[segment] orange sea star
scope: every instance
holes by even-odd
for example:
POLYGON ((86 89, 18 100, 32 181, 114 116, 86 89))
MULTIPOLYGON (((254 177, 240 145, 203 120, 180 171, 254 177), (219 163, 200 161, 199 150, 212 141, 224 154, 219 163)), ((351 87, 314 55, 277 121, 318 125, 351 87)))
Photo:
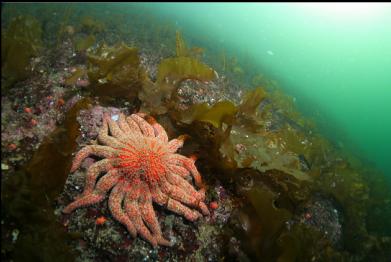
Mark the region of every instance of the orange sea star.
POLYGON ((63 213, 70 213, 77 208, 94 204, 103 200, 109 194, 108 203, 112 216, 126 227, 130 234, 134 237, 138 234, 154 246, 161 245, 170 245, 169 241, 164 239, 152 204, 154 202, 167 208, 191 221, 195 221, 204 214, 209 216, 209 211, 204 202, 205 194, 202 184, 201 177, 194 163, 195 159, 174 153, 183 146, 184 140, 183 136, 168 141, 168 137, 163 127, 154 120, 156 119, 141 113, 126 116, 121 113, 117 122, 111 119, 107 113, 103 115, 103 125, 98 136, 98 140, 102 145, 89 145, 80 150, 75 157, 70 172, 77 170, 84 159, 92 155, 104 158, 89 167, 86 176, 86 182, 83 194, 76 200, 63 209, 63 213), (196 185, 202 189, 198 191, 186 180, 192 176, 196 185), (102 177, 98 178, 101 173, 105 173, 102 177), (198 209, 201 213, 194 209, 198 209))

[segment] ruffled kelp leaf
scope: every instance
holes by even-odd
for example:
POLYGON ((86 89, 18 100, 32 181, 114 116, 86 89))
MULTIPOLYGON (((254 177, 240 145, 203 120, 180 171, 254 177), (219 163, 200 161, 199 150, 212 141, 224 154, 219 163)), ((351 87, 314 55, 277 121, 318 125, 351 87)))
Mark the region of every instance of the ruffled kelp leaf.
POLYGON ((119 67, 128 65, 139 66, 138 50, 135 48, 131 48, 127 46, 123 43, 110 47, 105 44, 100 45, 97 49, 93 52, 88 53, 88 61, 93 65, 97 65, 99 68, 99 73, 105 75, 109 74, 110 72, 114 71, 115 67, 119 67))
POLYGON ((2 76, 5 80, 3 88, 7 88, 17 81, 26 79, 32 72, 31 68, 29 68, 30 58, 38 55, 42 47, 42 30, 41 25, 38 20, 30 16, 18 16, 12 20, 7 30, 3 32, 2 30, 1 40, 2 68, 2 76))
POLYGON ((250 240, 252 241, 244 244, 251 245, 251 249, 256 252, 256 256, 264 259, 268 261, 273 261, 272 257, 275 256, 274 252, 277 246, 275 242, 286 223, 292 216, 291 212, 286 209, 276 207, 275 203, 278 198, 278 195, 267 187, 263 185, 256 185, 246 192, 244 194, 248 202, 242 211, 243 216, 247 216, 247 227, 251 229, 247 231, 250 240))
POLYGON ((192 57, 199 59, 202 57, 205 51, 205 49, 200 47, 193 47, 190 49, 190 53, 192 57))
POLYGON ((263 237, 266 239, 270 239, 283 227, 285 222, 289 220, 293 216, 288 210, 276 207, 275 202, 278 196, 270 190, 265 187, 258 186, 253 188, 247 193, 247 197, 254 208, 260 221, 258 221, 264 225, 263 237))
POLYGON ((351 167, 341 159, 338 166, 334 166, 333 170, 319 177, 317 181, 319 187, 317 190, 322 191, 333 196, 344 208, 344 238, 350 240, 346 245, 349 249, 358 252, 361 247, 362 249, 362 240, 368 233, 366 227, 366 215, 372 211, 368 209, 372 200, 370 197, 370 189, 365 178, 361 175, 359 171, 351 167), (363 210, 368 210, 367 213, 363 210))
POLYGON ((265 80, 265 76, 262 74, 260 73, 254 76, 253 77, 251 81, 252 85, 257 86, 261 85, 263 84, 265 80))
POLYGON ((237 168, 238 166, 237 162, 235 160, 235 147, 232 142, 229 138, 230 133, 232 129, 232 126, 230 126, 224 131, 220 131, 223 135, 220 136, 220 140, 219 145, 220 145, 219 150, 218 150, 221 156, 221 159, 224 161, 223 164, 226 167, 237 168))
POLYGON ((179 57, 188 57, 199 58, 203 55, 204 51, 204 49, 199 47, 194 47, 188 48, 180 32, 178 30, 176 33, 176 56, 179 57))
POLYGON ((91 106, 92 101, 89 99, 82 99, 75 104, 66 114, 62 126, 58 127, 44 139, 27 164, 2 184, 2 193, 1 198, 2 210, 8 219, 10 219, 21 232, 17 242, 14 244, 15 252, 15 261, 28 261, 32 259, 39 261, 51 261, 55 256, 58 261, 64 261, 73 260, 73 254, 66 242, 71 238, 66 232, 63 225, 59 222, 54 210, 54 202, 63 189, 71 164, 73 156, 77 146, 76 140, 80 133, 80 126, 77 120, 77 117, 80 111, 91 106))
POLYGON ((96 96, 107 96, 113 98, 121 98, 132 99, 136 97, 143 84, 145 77, 145 73, 140 67, 140 62, 137 49, 128 47, 123 43, 110 47, 104 44, 100 45, 96 50, 92 51, 87 54, 88 62, 88 76, 96 96))
POLYGON ((278 257, 275 261, 279 262, 306 261, 310 258, 316 258, 313 260, 325 259, 325 261, 346 261, 346 254, 341 253, 333 248, 332 244, 324 237, 323 233, 311 227, 309 227, 303 224, 294 224, 288 232, 281 234, 277 241, 279 252, 280 253, 278 257))
POLYGON ((256 112, 259 105, 266 96, 266 93, 262 87, 257 87, 257 88, 246 93, 240 105, 239 106, 239 111, 241 114, 254 115, 255 115, 256 112))
POLYGON ((237 107, 233 103, 229 101, 219 101, 211 107, 206 103, 197 104, 193 105, 190 109, 186 111, 183 115, 182 122, 190 123, 196 120, 199 121, 207 122, 211 124, 216 128, 221 128, 222 123, 232 124, 235 115, 237 111, 237 107))
POLYGON ((244 74, 245 73, 242 67, 238 66, 235 66, 232 70, 233 74, 237 76, 238 77, 242 77, 244 74))
POLYGON ((188 49, 179 31, 176 31, 176 53, 177 57, 164 59, 160 63, 158 68, 157 79, 155 83, 154 83, 146 77, 139 95, 139 99, 143 102, 142 109, 150 113, 161 114, 166 113, 169 109, 172 111, 177 111, 178 99, 176 92, 182 82, 186 80, 194 80, 204 82, 214 80, 217 74, 214 70, 207 65, 199 61, 196 57, 201 55, 204 49, 200 48, 196 48, 188 49))
POLYGON ((98 33, 103 32, 106 28, 106 26, 101 22, 94 18, 90 16, 85 16, 81 19, 80 26, 80 31, 83 31, 89 33, 98 33))
POLYGON ((79 67, 67 78, 66 77, 65 84, 68 85, 72 85, 76 84, 77 80, 83 76, 87 73, 87 70, 85 68, 79 67))
POLYGON ((262 87, 257 87, 256 89, 248 91, 244 96, 241 103, 238 107, 238 111, 237 122, 242 125, 243 125, 249 130, 253 132, 257 132, 262 126, 261 121, 258 116, 258 111, 259 106, 266 97, 266 93, 262 87))
POLYGON ((182 37, 181 33, 178 30, 176 33, 176 56, 179 57, 183 56, 187 56, 189 55, 189 51, 183 38, 182 37))
POLYGON ((78 39, 76 43, 76 50, 79 52, 84 51, 93 45, 96 41, 96 40, 95 36, 91 35, 88 36, 84 38, 78 39))
MULTIPOLYGON (((181 121, 179 116, 177 120, 179 126, 184 133, 190 135, 192 141, 193 141, 199 145, 198 151, 203 153, 199 154, 205 156, 205 160, 209 162, 206 166, 212 166, 221 170, 227 173, 232 173, 231 171, 235 170, 237 166, 233 158, 233 146, 226 142, 228 137, 230 133, 231 127, 229 126, 224 130, 221 128, 216 128, 208 122, 199 121, 195 120, 187 124, 181 121), (223 144, 224 149, 220 150, 223 144)), ((170 116, 174 116, 171 113, 170 116)))
POLYGON ((138 92, 138 98, 143 102, 141 110, 148 113, 161 114, 166 113, 168 109, 165 102, 170 96, 173 88, 169 85, 158 85, 153 82, 147 77, 143 81, 142 89, 138 92))
POLYGON ((273 133, 271 138, 267 133, 263 135, 249 131, 244 125, 233 125, 231 134, 226 139, 231 141, 232 144, 239 145, 244 149, 239 151, 235 150, 235 155, 234 159, 239 167, 251 167, 263 172, 275 169, 283 172, 294 177, 300 181, 308 181, 312 179, 307 173, 301 170, 300 160, 297 152, 287 151, 282 143, 279 137, 274 137, 273 133))
POLYGON ((194 58, 186 57, 177 57, 175 58, 168 58, 163 60, 160 64, 158 69, 157 82, 159 84, 166 82, 171 83, 176 86, 182 81, 188 79, 192 79, 204 82, 213 80, 217 76, 214 70, 205 64, 201 63, 201 62, 194 58))
MULTIPOLYGON (((263 136, 248 129, 249 122, 243 122, 244 115, 237 115, 238 109, 233 103, 226 101, 222 101, 210 106, 205 103, 193 105, 188 110, 181 112, 179 119, 181 123, 192 124, 195 122, 202 122, 210 124, 214 129, 213 134, 220 130, 224 133, 222 127, 225 122, 230 128, 230 132, 223 136, 219 136, 219 140, 214 144, 221 155, 223 160, 227 162, 227 165, 241 167, 250 167, 262 172, 266 172, 272 170, 277 170, 281 171, 285 174, 295 177, 298 181, 309 181, 313 179, 302 168, 299 156, 303 151, 294 151, 286 150, 288 146, 278 136, 279 133, 265 133, 263 136), (242 147, 244 151, 236 149, 242 147)), ((261 89, 259 89, 249 93, 246 100, 242 104, 243 112, 255 114, 264 93, 261 89), (249 96, 254 93, 254 98, 249 96)))
MULTIPOLYGON (((71 21, 71 16, 75 14, 75 12, 74 8, 70 5, 66 5, 63 10, 61 18, 57 18, 59 19, 59 28, 57 32, 57 47, 59 47, 61 42, 62 43, 65 39, 67 37, 72 36, 75 32, 75 28, 71 25, 69 23, 70 19, 71 21)), ((55 10, 51 11, 47 10, 49 11, 45 12, 47 14, 51 14, 56 11, 55 10)), ((49 20, 52 18, 46 17, 48 18, 43 18, 49 20)))
POLYGON ((186 57, 179 57, 175 58, 168 58, 163 60, 158 67, 157 81, 154 83, 147 78, 143 78, 144 82, 143 83, 142 89, 139 95, 139 99, 143 102, 143 108, 150 113, 162 114, 168 111, 168 108, 174 109, 177 104, 175 99, 176 91, 182 81, 191 79, 203 82, 213 80, 215 77, 215 72, 213 69, 194 58, 186 57))
POLYGON ((268 91, 268 98, 272 101, 273 105, 281 111, 285 115, 292 120, 293 120, 298 123, 302 122, 307 124, 308 120, 304 120, 304 118, 300 115, 298 110, 296 108, 295 102, 295 98, 286 94, 282 92, 281 87, 280 89, 275 81, 270 81, 270 91, 268 91))

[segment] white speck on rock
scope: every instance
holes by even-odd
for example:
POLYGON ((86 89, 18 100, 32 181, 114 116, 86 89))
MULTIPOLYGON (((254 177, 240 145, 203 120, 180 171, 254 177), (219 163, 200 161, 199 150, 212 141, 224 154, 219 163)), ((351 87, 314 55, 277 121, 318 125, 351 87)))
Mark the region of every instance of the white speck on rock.
POLYGON ((1 163, 1 170, 8 170, 9 168, 9 166, 7 164, 1 163))
POLYGON ((12 232, 12 242, 15 243, 17 239, 19 234, 19 230, 18 229, 14 229, 12 232))
POLYGON ((119 119, 119 115, 117 114, 113 115, 112 114, 111 118, 113 121, 117 121, 119 119))

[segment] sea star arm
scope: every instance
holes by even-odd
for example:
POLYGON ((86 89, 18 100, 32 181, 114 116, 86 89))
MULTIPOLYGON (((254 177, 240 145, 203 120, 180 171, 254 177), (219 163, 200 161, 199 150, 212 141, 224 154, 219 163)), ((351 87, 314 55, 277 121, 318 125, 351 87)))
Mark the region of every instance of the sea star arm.
POLYGON ((124 190, 123 189, 123 185, 119 184, 117 184, 113 189, 110 195, 108 205, 109 203, 109 208, 114 218, 125 226, 130 234, 133 236, 131 237, 136 237, 137 233, 135 226, 133 224, 122 208, 122 201, 124 200, 125 194, 124 190))
POLYGON ((131 117, 138 125, 143 134, 148 137, 155 137, 154 132, 154 130, 152 126, 146 121, 138 115, 136 114, 132 114, 131 117))
POLYGON ((185 157, 183 159, 183 166, 189 170, 192 175, 194 179, 195 184, 200 188, 202 188, 204 187, 201 176, 196 167, 195 164, 196 159, 195 156, 193 156, 189 158, 185 157))
POLYGON ((123 144, 115 138, 108 135, 108 125, 107 121, 108 121, 107 117, 103 116, 103 121, 102 126, 99 132, 98 137, 98 141, 103 144, 109 146, 113 148, 118 148, 123 147, 123 144))
POLYGON ((198 219, 201 215, 200 213, 185 206, 180 203, 179 201, 172 199, 167 195, 160 190, 160 188, 156 185, 154 185, 150 187, 151 195, 154 202, 162 206, 166 206, 169 210, 173 212, 183 216, 187 219, 191 221, 194 221, 198 219))
POLYGON ((121 130, 126 134, 128 134, 132 132, 132 131, 129 126, 127 122, 126 123, 126 118, 124 114, 122 113, 120 113, 118 121, 118 125, 121 130))
POLYGON ((200 201, 203 201, 205 198, 205 192, 202 190, 199 191, 201 192, 197 192, 193 186, 187 181, 181 177, 171 172, 167 172, 166 176, 169 183, 176 186, 180 188, 186 192, 200 201))
POLYGON ((199 173, 194 163, 195 163, 195 157, 189 158, 186 157, 182 155, 176 154, 174 154, 170 156, 170 162, 173 164, 175 164, 183 167, 190 171, 194 179, 195 184, 199 187, 201 188, 203 187, 201 175, 199 173))
POLYGON ((95 155, 104 158, 109 158, 114 157, 115 153, 115 150, 110 147, 106 146, 96 145, 89 145, 80 150, 76 155, 73 161, 72 166, 70 172, 73 172, 79 168, 83 160, 91 155, 95 155))
POLYGON ((141 212, 142 217, 144 221, 150 229, 154 235, 156 239, 158 244, 166 246, 170 246, 170 241, 167 240, 163 238, 161 230, 152 205, 152 199, 151 194, 147 185, 143 184, 141 190, 143 192, 140 196, 139 201, 139 205, 141 212))
POLYGON ((186 135, 182 135, 178 137, 178 138, 170 140, 168 143, 168 148, 170 153, 175 153, 178 149, 182 147, 187 136, 186 135))
POLYGON ((98 183, 95 190, 91 193, 89 194, 85 194, 83 193, 82 197, 79 198, 64 208, 63 212, 66 213, 70 213, 77 208, 90 205, 97 203, 101 201, 105 198, 106 193, 118 182, 119 176, 117 172, 115 171, 109 171, 107 175, 101 178, 98 183))
POLYGON ((189 194, 181 188, 177 186, 171 184, 166 181, 162 180, 161 183, 162 192, 166 194, 172 199, 179 201, 187 205, 200 208, 200 209, 204 215, 209 215, 209 211, 204 203, 197 198, 197 196, 191 195, 189 194))
POLYGON ((147 117, 147 114, 143 112, 139 112, 135 113, 135 114, 143 118, 145 118, 146 115, 147 117))
POLYGON ((150 187, 151 196, 153 201, 154 202, 162 206, 166 206, 168 201, 169 197, 161 191, 158 185, 159 184, 151 184, 150 187))
POLYGON ((184 178, 186 178, 190 177, 190 171, 185 168, 181 166, 170 164, 168 164, 168 169, 175 174, 180 176, 184 178))
POLYGON ((85 206, 92 205, 101 201, 104 199, 104 195, 96 194, 92 193, 94 194, 87 195, 81 198, 80 198, 73 202, 63 209, 63 213, 68 214, 80 207, 85 206))
POLYGON ((155 134, 156 138, 157 138, 164 143, 167 143, 168 141, 168 136, 164 128, 158 123, 157 122, 154 118, 150 116, 146 116, 146 121, 153 127, 155 134))
POLYGON ((198 207, 201 211, 203 215, 207 216, 211 215, 210 214, 209 210, 206 204, 202 201, 200 201, 198 205, 198 207))
POLYGON ((167 205, 167 207, 169 210, 174 212, 185 217, 187 220, 192 221, 196 221, 201 215, 200 213, 185 206, 178 201, 173 199, 169 198, 167 205))
POLYGON ((93 190, 95 186, 98 177, 100 173, 110 170, 112 167, 111 163, 113 162, 109 159, 104 159, 97 162, 96 162, 89 167, 86 176, 86 180, 83 194, 81 195, 86 195, 90 194, 93 190))
POLYGON ((132 116, 128 116, 127 118, 126 116, 126 120, 131 130, 137 133, 141 133, 140 134, 142 133, 139 126, 138 125, 131 117, 132 116))
POLYGON ((101 178, 99 180, 94 191, 100 194, 106 194, 113 186, 117 184, 121 177, 121 175, 118 170, 112 169, 105 175, 101 178))
POLYGON ((126 195, 124 204, 126 213, 135 226, 140 236, 146 240, 151 243, 152 246, 156 247, 157 245, 157 240, 151 234, 144 224, 142 220, 142 216, 140 212, 140 208, 138 204, 139 194, 140 196, 139 188, 141 181, 139 181, 130 186, 129 190, 127 190, 127 194, 126 195))
POLYGON ((122 141, 126 140, 126 136, 125 134, 120 128, 117 122, 109 118, 108 115, 103 116, 105 117, 109 127, 109 129, 113 137, 118 139, 121 141, 122 141))
MULTIPOLYGON (((208 215, 210 214, 208 209, 204 202, 203 202, 205 198, 205 190, 206 189, 202 188, 198 191, 197 191, 192 187, 190 183, 181 177, 176 175, 172 173, 168 173, 167 176, 168 182, 182 190, 182 192, 185 196, 186 198, 186 194, 189 194, 188 198, 191 198, 192 205, 193 205, 201 209, 201 210, 204 215, 208 215), (196 198, 196 201, 193 199, 192 198, 196 198)), ((175 192, 181 193, 179 190, 174 191, 175 192)), ((177 200, 179 200, 184 203, 181 198, 177 200)), ((183 196, 178 196, 181 197, 183 196)))

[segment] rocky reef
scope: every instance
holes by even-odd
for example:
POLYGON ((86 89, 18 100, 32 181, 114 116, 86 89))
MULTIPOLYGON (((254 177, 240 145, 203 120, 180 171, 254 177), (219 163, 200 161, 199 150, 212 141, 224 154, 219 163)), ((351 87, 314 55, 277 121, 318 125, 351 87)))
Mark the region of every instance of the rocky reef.
POLYGON ((206 42, 203 48, 190 44, 197 36, 184 36, 175 26, 152 17, 117 12, 114 19, 109 9, 103 16, 98 8, 86 11, 73 5, 65 5, 61 12, 52 5, 26 6, 22 9, 8 3, 2 10, 2 95, 2 260, 7 261, 50 261, 54 256, 59 261, 258 261, 386 261, 391 255, 390 192, 382 174, 348 152, 344 152, 323 136, 314 123, 298 113, 292 98, 284 94, 276 82, 267 78, 249 63, 244 63, 232 53, 219 50, 213 43, 206 42), (82 168, 73 174, 69 172, 74 154, 85 145, 95 143, 104 112, 129 114, 141 111, 154 116, 167 132, 170 139, 185 134, 188 138, 179 153, 188 156, 194 153, 198 158, 196 165, 206 185, 206 203, 211 214, 192 223, 156 204, 157 218, 164 237, 171 240, 173 246, 153 248, 145 240, 131 237, 124 226, 114 220, 105 201, 76 211, 70 216, 62 213, 63 208, 83 190, 86 168, 98 159, 90 156, 82 164, 82 168))

